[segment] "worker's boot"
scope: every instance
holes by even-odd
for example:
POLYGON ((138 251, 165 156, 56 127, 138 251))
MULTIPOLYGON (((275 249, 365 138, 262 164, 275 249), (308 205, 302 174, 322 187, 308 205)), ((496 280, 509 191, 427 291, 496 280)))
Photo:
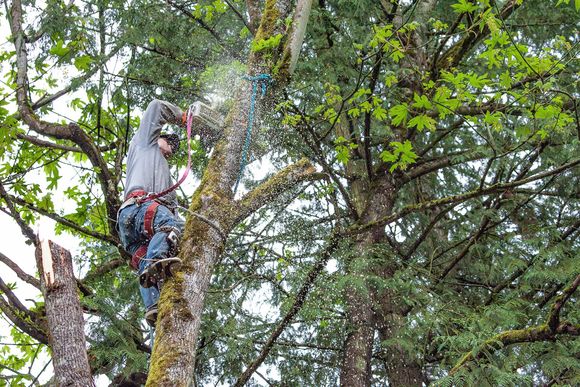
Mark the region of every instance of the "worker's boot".
POLYGON ((154 261, 150 266, 146 267, 140 276, 140 283, 142 287, 147 288, 151 287, 163 281, 168 278, 173 276, 181 267, 182 262, 179 258, 175 257, 167 258, 154 261))

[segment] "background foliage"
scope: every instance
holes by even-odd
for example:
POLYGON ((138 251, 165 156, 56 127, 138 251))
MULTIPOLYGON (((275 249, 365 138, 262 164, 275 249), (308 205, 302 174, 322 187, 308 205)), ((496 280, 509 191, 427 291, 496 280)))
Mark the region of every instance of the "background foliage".
MULTIPOLYGON (((278 168, 307 155, 328 177, 283 194, 280 200, 255 212, 230 235, 227 250, 216 268, 206 304, 196 367, 197 385, 232 384, 265 347, 268 355, 250 383, 290 385, 337 385, 344 376, 351 341, 365 324, 371 325, 368 384, 403 385, 394 369, 413 364, 415 383, 443 385, 575 385, 579 383, 579 317, 574 293, 578 285, 578 143, 580 139, 578 104, 578 1, 500 0, 379 1, 320 0, 313 5, 302 53, 292 84, 273 99, 252 152, 278 168), (308 295, 291 321, 284 321, 305 285, 308 295), (277 326, 285 328, 271 347, 264 346, 277 326), (357 317, 356 304, 373 315, 364 323, 357 317), (537 327, 548 327, 544 334, 532 334, 537 327)), ((48 121, 78 123, 100 150, 118 192, 122 192, 123 158, 141 111, 152 98, 166 99, 184 107, 200 99, 226 112, 241 81, 248 52, 279 44, 283 36, 256 40, 246 1, 173 2, 96 0, 80 3, 51 1, 25 4, 30 96, 37 116, 48 121)), ((15 106, 16 73, 15 52, 10 37, 1 45, 2 81, 0 88, 0 180, 10 196, 1 202, 4 213, 10 200, 30 225, 43 215, 58 220, 58 231, 74 234, 82 243, 76 263, 82 268, 89 351, 94 373, 114 377, 146 370, 149 347, 136 281, 117 249, 116 233, 109 227, 100 178, 84 153, 67 140, 39 136, 22 123, 15 106)), ((29 368, 42 347, 26 332, 14 327, 8 339, 17 345, 1 345, 2 384, 34 384, 29 368)), ((198 177, 208 158, 199 142, 194 143, 194 169, 198 177)), ((19 284, 1 287, 3 313, 15 306, 6 289, 19 284)), ((26 305, 41 326, 42 304, 26 305)), ((246 188, 254 187, 263 176, 245 175, 246 188)), ((186 154, 176 160, 175 174, 185 166, 186 154)), ((8 2, 2 17, 10 21, 8 2)))

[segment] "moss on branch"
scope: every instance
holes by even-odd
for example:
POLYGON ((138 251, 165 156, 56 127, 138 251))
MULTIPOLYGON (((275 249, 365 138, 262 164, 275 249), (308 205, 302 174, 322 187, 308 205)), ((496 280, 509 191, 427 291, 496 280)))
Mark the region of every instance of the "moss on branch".
POLYGON ((316 172, 315 168, 306 157, 297 162, 286 167, 251 191, 242 198, 235 216, 233 220, 234 224, 242 220, 250 214, 280 195, 283 192, 295 186, 302 181, 321 179, 327 176, 316 172))
POLYGON ((496 351, 509 345, 528 342, 550 341, 555 339, 557 335, 566 334, 577 336, 580 332, 580 325, 575 325, 565 321, 553 330, 547 324, 516 330, 512 330, 501 333, 485 341, 479 349, 466 353, 456 364, 451 370, 449 374, 453 375, 472 361, 482 358, 487 351, 496 351))

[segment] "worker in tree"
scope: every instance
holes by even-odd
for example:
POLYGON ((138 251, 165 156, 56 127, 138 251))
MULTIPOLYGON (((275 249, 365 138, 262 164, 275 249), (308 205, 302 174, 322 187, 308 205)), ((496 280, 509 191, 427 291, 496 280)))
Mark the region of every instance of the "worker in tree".
POLYGON ((141 120, 139 129, 132 139, 128 151, 125 190, 125 200, 118 213, 117 226, 122 245, 132 256, 131 266, 139 272, 140 290, 146 309, 145 319, 153 327, 157 317, 157 302, 159 298, 160 286, 166 278, 179 269, 181 261, 176 257, 178 244, 184 223, 176 214, 177 200, 173 190, 151 201, 148 195, 162 192, 172 187, 172 181, 167 160, 179 150, 179 137, 175 134, 162 134, 161 129, 166 124, 176 124, 184 128, 187 117, 181 109, 170 103, 154 99, 148 106, 141 120))

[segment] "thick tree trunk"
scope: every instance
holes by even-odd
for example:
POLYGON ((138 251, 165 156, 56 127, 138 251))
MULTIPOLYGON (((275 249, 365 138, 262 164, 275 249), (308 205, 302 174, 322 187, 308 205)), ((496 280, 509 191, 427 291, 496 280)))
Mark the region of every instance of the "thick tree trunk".
MULTIPOLYGON (((389 345, 381 344, 382 349, 381 353, 384 359, 385 367, 390 386, 421 386, 424 380, 422 369, 418 362, 414 359, 413 354, 408 353, 400 344, 389 345)), ((374 294, 376 298, 375 305, 376 312, 375 317, 376 325, 381 343, 390 339, 396 338, 400 329, 404 326, 405 322, 401 314, 401 308, 393 301, 394 297, 393 292, 388 291, 374 294)), ((391 273, 388 277, 392 276, 393 271, 389 270, 391 273)))
POLYGON ((359 288, 349 287, 344 294, 347 306, 347 328, 348 332, 344 346, 344 351, 340 377, 340 385, 346 387, 363 387, 370 386, 371 378, 371 360, 374 334, 372 305, 370 301, 368 291, 359 288))
MULTIPOLYGON (((184 262, 183 272, 167 283, 161 295, 159 315, 157 323, 157 332, 147 386, 188 386, 194 374, 196 345, 200 327, 205 296, 210 280, 213 266, 223 249, 225 243, 218 232, 198 219, 190 217, 183 240, 180 256, 184 262)), ((215 220, 220 216, 220 210, 214 204, 204 208, 194 208, 198 212, 215 220)))
MULTIPOLYGON (((371 382, 371 371, 372 351, 375 330, 377 330, 381 341, 396 338, 403 323, 401 316, 401 308, 395 302, 395 293, 388 290, 380 290, 369 281, 361 288, 346 289, 345 296, 347 303, 347 318, 349 329, 344 348, 344 356, 341 371, 341 386, 369 386, 371 382)), ((373 185, 353 179, 350 188, 356 208, 360 215, 360 223, 367 224, 389 215, 392 211, 396 194, 396 188, 393 181, 388 177, 378 177, 373 185)), ((352 260, 367 260, 357 265, 362 268, 360 273, 348 273, 362 279, 375 278, 386 280, 392 277, 396 270, 396 262, 391 255, 379 250, 374 252, 374 247, 378 244, 385 243, 386 236, 384 227, 374 227, 358 237, 355 250, 359 253, 352 260)), ((389 346, 383 351, 389 385, 398 386, 419 386, 423 380, 421 369, 415 360, 399 346, 389 346)), ((347 170, 360 176, 360 169, 353 163, 347 170)), ((355 261, 352 265, 357 266, 355 261)))
MULTIPOLYGON (((255 107, 251 107, 253 85, 248 82, 241 86, 236 94, 234 106, 225 121, 225 130, 213 153, 201 183, 192 199, 190 211, 203 216, 206 220, 193 216, 188 217, 181 245, 180 257, 183 261, 183 271, 167 282, 160 297, 156 339, 153 351, 147 386, 189 386, 193 379, 195 364, 195 355, 205 297, 210 281, 214 265, 224 249, 226 237, 233 227, 252 212, 287 189, 301 181, 301 177, 313 172, 313 168, 308 163, 300 162, 284 170, 252 191, 239 201, 234 200, 232 188, 240 173, 241 154, 247 132, 250 110, 254 112, 253 127, 259 126, 264 99, 257 96, 255 107)), ((272 71, 265 64, 274 62, 279 69, 288 69, 293 55, 297 55, 295 47, 301 47, 290 37, 283 47, 277 48, 275 52, 265 52, 253 53, 248 60, 249 75, 253 76, 272 71), (285 51, 291 55, 282 55, 285 51)), ((290 0, 266 0, 262 20, 255 39, 265 39, 277 33, 285 33, 283 24, 276 22, 284 19, 291 13, 290 0)), ((308 10, 301 6, 301 12, 295 16, 293 28, 301 30, 308 17, 308 10)), ((277 87, 282 87, 289 79, 290 71, 278 71, 277 87)), ((296 39, 303 39, 303 34, 291 35, 296 39)), ((306 4, 308 9, 311 2, 307 0, 306 4)))
MULTIPOLYGON (((354 286, 348 287, 345 292, 345 297, 347 305, 347 326, 348 332, 345 343, 340 380, 341 386, 353 386, 360 387, 371 386, 371 365, 375 328, 373 298, 374 291, 372 285, 366 280, 373 276, 374 256, 373 247, 384 238, 384 227, 370 229, 357 238, 355 250, 357 253, 350 263, 351 268, 348 273, 354 286)), ((351 187, 354 191, 366 197, 355 197, 354 201, 360 209, 362 203, 370 203, 389 212, 392 207, 392 200, 378 202, 373 200, 373 195, 365 196, 370 192, 358 189, 361 187, 351 187)), ((369 211, 367 205, 360 222, 369 223, 380 216, 380 210, 369 211)), ((384 193, 379 198, 385 200, 384 193)))
MULTIPOLYGON (((385 359, 385 364, 389 385, 396 386, 422 386, 424 378, 421 366, 415 361, 411 357, 400 345, 385 347, 382 352, 385 359)), ((391 320, 387 328, 379 330, 379 336, 382 341, 392 338, 403 324, 400 316, 393 315, 389 316, 391 320)))
POLYGON ((56 385, 61 386, 93 386, 94 384, 91 374, 86 349, 83 315, 78 296, 76 280, 73 272, 72 257, 68 251, 50 241, 42 243, 36 251, 38 267, 41 274, 41 286, 45 299, 45 306, 49 331, 49 344, 52 350, 56 385))

